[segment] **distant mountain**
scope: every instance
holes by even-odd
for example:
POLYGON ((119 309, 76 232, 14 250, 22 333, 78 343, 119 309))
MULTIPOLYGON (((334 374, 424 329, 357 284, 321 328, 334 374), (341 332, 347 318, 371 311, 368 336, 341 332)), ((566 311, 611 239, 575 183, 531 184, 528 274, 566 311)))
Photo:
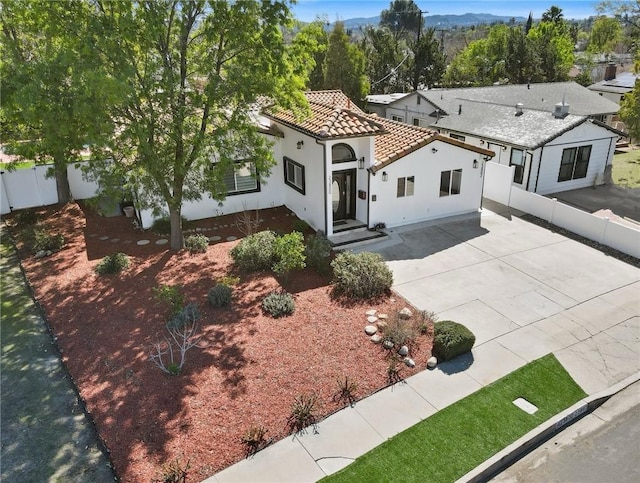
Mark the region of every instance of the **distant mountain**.
MULTIPOLYGON (((499 16, 491 14, 481 13, 467 13, 462 15, 437 15, 425 16, 425 25, 428 27, 443 27, 466 26, 485 24, 490 24, 500 22, 508 23, 513 18, 518 22, 526 22, 526 17, 517 17, 499 16)), ((380 21, 380 16, 364 18, 356 18, 348 19, 343 21, 346 29, 355 29, 369 25, 378 25, 380 21)))

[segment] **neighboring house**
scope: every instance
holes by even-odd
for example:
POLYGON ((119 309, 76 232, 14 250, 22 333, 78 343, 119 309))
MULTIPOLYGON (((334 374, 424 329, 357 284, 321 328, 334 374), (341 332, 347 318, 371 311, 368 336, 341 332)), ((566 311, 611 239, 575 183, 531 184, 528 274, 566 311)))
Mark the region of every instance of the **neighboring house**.
POLYGON ((631 72, 627 72, 616 75, 616 64, 609 64, 606 69, 603 81, 588 86, 588 89, 618 104, 624 99, 625 95, 632 91, 637 80, 640 79, 640 76, 631 72))
MULTIPOLYGON (((182 214, 191 219, 281 205, 285 205, 316 230, 321 230, 329 237, 346 228, 373 227, 381 223, 390 227, 476 211, 480 208, 483 188, 483 163, 495 154, 488 148, 470 145, 430 130, 367 115, 340 91, 306 92, 311 115, 301 120, 293 112, 270 110, 261 120, 265 134, 273 140, 273 152, 277 163, 268 177, 261 177, 250 162, 239 162, 236 171, 228 177, 228 197, 221 205, 210 199, 184 205, 182 214)), ((143 219, 143 226, 150 225, 149 213, 143 219)))
POLYGON ((456 89, 416 91, 386 105, 386 118, 401 119, 413 125, 426 126, 450 137, 466 143, 487 148, 495 152, 494 162, 515 166, 513 184, 526 190, 543 194, 591 186, 604 182, 606 167, 611 164, 617 139, 625 134, 602 122, 618 111, 618 105, 573 82, 562 83, 498 86, 456 89))

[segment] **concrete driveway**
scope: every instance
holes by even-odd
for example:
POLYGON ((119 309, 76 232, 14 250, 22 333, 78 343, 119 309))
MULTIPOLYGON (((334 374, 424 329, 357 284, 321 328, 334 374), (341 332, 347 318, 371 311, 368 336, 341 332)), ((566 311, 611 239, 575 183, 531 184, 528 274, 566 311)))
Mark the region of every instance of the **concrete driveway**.
POLYGON ((479 383, 484 384, 552 351, 587 394, 594 394, 640 370, 640 270, 580 243, 525 221, 511 214, 508 208, 497 205, 479 215, 466 216, 394 229, 389 240, 359 249, 381 253, 394 273, 394 289, 419 309, 437 312, 441 320, 451 319, 464 324, 473 331, 477 339, 472 363, 465 371, 479 383))

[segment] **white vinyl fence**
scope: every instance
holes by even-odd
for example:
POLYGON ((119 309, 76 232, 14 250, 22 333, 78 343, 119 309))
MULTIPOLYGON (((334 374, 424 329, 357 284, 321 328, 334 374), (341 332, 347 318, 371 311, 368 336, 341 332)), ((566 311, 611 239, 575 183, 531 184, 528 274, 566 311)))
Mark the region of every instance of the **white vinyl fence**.
MULTIPOLYGON (((0 214, 6 214, 12 211, 27 208, 44 206, 57 203, 58 199, 55 178, 46 176, 49 169, 53 169, 51 165, 43 165, 12 171, 4 170, 0 171, 0 214)), ((82 163, 75 163, 67 166, 71 193, 74 199, 86 199, 95 196, 98 189, 98 184, 83 179, 81 168, 82 163)))
POLYGON ((601 218, 562 203, 555 199, 551 199, 534 193, 528 192, 512 185, 513 173, 514 168, 493 162, 487 162, 485 166, 485 177, 484 196, 492 200, 530 214, 592 240, 608 246, 640 259, 640 230, 629 226, 623 225, 607 218, 601 218))

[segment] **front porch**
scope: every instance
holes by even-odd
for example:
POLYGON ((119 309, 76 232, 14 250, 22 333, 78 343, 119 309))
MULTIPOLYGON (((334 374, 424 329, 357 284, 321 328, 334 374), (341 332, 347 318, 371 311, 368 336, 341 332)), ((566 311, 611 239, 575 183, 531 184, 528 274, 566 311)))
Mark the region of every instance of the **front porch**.
POLYGON ((337 250, 342 250, 363 244, 374 240, 378 241, 383 238, 388 236, 385 232, 377 230, 370 230, 365 223, 355 219, 347 219, 333 223, 333 234, 327 237, 332 247, 337 250))

